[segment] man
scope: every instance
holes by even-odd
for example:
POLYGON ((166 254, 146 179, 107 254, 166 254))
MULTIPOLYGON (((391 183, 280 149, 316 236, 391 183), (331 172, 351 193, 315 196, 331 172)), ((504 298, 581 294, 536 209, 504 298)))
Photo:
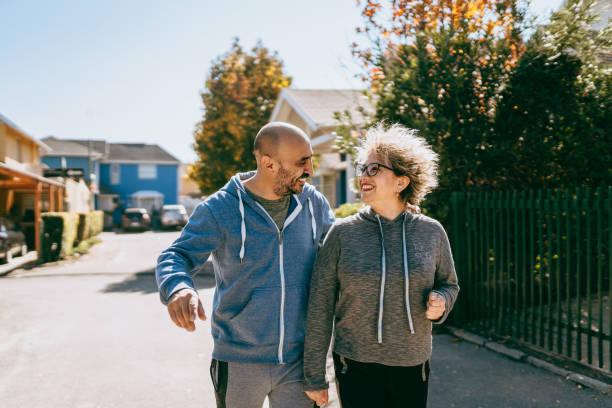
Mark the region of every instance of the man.
POLYGON ((156 275, 162 302, 167 304, 169 315, 176 325, 189 331, 195 330, 196 315, 205 320, 205 313, 189 272, 204 263, 211 253, 216 281, 211 324, 214 346, 211 373, 218 407, 243 408, 260 408, 267 395, 271 408, 312 408, 312 403, 302 390, 303 373, 302 362, 307 300, 312 267, 319 244, 334 221, 333 214, 325 198, 304 180, 312 175, 312 149, 307 135, 297 127, 276 121, 263 127, 256 136, 254 150, 257 162, 257 171, 233 176, 227 185, 198 206, 178 239, 159 256, 156 275))

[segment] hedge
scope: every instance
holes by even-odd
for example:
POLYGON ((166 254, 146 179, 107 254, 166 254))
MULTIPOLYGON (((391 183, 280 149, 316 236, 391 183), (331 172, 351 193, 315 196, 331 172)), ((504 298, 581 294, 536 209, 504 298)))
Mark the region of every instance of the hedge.
POLYGON ((41 214, 43 222, 42 257, 45 262, 57 260, 73 253, 73 247, 77 236, 79 215, 77 213, 65 212, 49 212, 41 214))
POLYGON ((341 205, 334 210, 334 214, 335 218, 344 218, 354 214, 358 212, 364 205, 364 204, 360 202, 354 203, 346 203, 341 205))
POLYGON ((74 247, 94 236, 100 233, 103 227, 103 219, 104 215, 103 211, 93 211, 88 213, 56 212, 43 213, 42 215, 44 226, 41 253, 41 257, 45 262, 54 261, 74 253, 74 247))
POLYGON ((104 219, 104 212, 99 210, 86 213, 78 213, 79 217, 78 227, 77 234, 77 239, 74 244, 75 246, 84 241, 92 237, 97 235, 102 232, 104 219))

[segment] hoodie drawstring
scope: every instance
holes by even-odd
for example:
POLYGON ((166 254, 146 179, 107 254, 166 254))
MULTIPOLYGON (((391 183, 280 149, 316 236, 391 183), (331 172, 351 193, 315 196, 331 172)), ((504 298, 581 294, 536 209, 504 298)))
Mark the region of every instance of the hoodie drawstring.
MULTIPOLYGON (((382 325, 384 306, 384 290, 386 278, 386 257, 384 236, 382 224, 378 213, 376 216, 379 226, 381 236, 382 256, 381 262, 382 272, 379 305, 378 328, 378 343, 382 343, 382 325)), ((411 334, 415 333, 412 320, 409 299, 409 277, 408 262, 406 244, 406 235, 405 230, 406 214, 404 214, 404 218, 402 222, 402 233, 403 255, 403 264, 405 283, 405 301, 409 325, 411 334)))
POLYGON ((244 207, 241 195, 240 189, 238 187, 237 191, 239 200, 239 209, 241 216, 241 247, 239 256, 240 258, 240 263, 242 264, 244 256, 245 248, 246 233, 245 216, 244 207))
POLYGON ((311 219, 313 238, 313 244, 317 243, 316 242, 316 223, 315 219, 314 214, 312 203, 310 197, 308 198, 308 202, 309 210, 311 215, 311 219))
POLYGON ((383 230, 379 215, 375 215, 378 221, 381 235, 381 243, 382 251, 381 262, 382 272, 380 292, 379 299, 379 306, 378 329, 378 343, 382 343, 382 324, 384 304, 384 293, 386 277, 386 256, 383 230))
POLYGON ((405 301, 407 313, 411 334, 415 333, 412 320, 409 299, 409 275, 407 254, 406 243, 406 233, 405 229, 406 221, 406 214, 404 214, 402 225, 403 252, 403 260, 405 283, 405 301))

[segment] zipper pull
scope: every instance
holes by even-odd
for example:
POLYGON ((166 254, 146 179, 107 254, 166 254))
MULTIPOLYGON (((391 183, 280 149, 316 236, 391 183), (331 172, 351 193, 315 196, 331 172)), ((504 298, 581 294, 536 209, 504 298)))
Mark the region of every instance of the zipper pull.
POLYGON ((282 245, 283 241, 283 231, 281 230, 280 229, 279 234, 280 245, 282 245))

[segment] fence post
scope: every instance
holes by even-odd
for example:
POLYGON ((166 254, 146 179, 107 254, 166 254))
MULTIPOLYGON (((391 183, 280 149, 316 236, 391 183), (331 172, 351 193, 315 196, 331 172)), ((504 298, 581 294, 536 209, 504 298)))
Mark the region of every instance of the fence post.
MULTIPOLYGON (((458 278, 459 285, 466 287, 471 283, 463 280, 469 276, 466 269, 466 239, 469 239, 467 232, 467 220, 465 215, 466 201, 466 194, 463 192, 453 192, 451 195, 451 224, 450 239, 453 257, 458 278)), ((460 294, 452 314, 452 321, 455 323, 465 323, 469 318, 469 299, 460 294)))

